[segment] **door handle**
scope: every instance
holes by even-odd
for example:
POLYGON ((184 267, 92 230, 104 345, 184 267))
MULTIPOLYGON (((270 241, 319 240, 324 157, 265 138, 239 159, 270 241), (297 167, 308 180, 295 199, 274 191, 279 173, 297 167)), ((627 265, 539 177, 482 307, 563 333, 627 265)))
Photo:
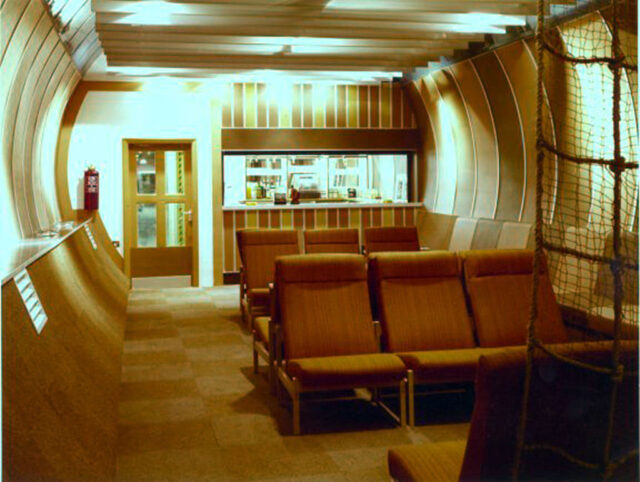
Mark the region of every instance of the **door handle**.
POLYGON ((192 210, 191 210, 183 212, 185 213, 182 214, 187 217, 187 221, 191 223, 192 221, 192 210))

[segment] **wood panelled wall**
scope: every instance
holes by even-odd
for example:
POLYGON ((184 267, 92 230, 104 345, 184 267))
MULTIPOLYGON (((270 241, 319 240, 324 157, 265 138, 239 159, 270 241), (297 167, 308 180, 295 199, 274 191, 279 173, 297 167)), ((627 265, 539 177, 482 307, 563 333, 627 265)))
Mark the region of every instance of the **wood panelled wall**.
MULTIPOLYGON (((407 88, 421 131, 424 177, 419 184, 419 198, 424 199, 427 210, 437 213, 531 223, 535 220, 536 108, 536 84, 537 66, 533 40, 521 40, 429 74, 413 82, 407 88)), ((544 121, 550 142, 566 152, 594 153, 593 142, 585 125, 583 139, 576 139, 577 124, 588 120, 577 111, 590 108, 590 91, 579 83, 575 66, 561 65, 549 56, 546 83, 544 121)), ((575 176, 554 178, 548 183, 545 201, 549 214, 578 188, 587 199, 592 189, 606 189, 607 181, 591 168, 575 169, 575 176)), ((603 52, 610 37, 605 14, 592 14, 557 28, 558 41, 567 49, 579 50, 577 43, 594 39, 594 43, 602 41, 603 52)), ((630 153, 635 153, 637 146, 637 123, 636 74, 630 71, 623 81, 627 81, 625 105, 635 105, 628 113, 628 129, 636 133, 630 153)), ((554 212, 568 223, 599 222, 608 215, 594 203, 585 202, 580 205, 589 212, 554 212)), ((560 176, 569 170, 557 160, 547 168, 547 177, 560 176)), ((637 204, 637 187, 626 189, 626 206, 637 204)), ((626 211, 635 213, 635 218, 624 220, 629 230, 638 225, 638 209, 630 207, 626 211)), ((625 31, 626 45, 633 46, 638 33, 625 31)))
POLYGON ((106 248, 111 245, 98 218, 90 226, 99 248, 94 251, 85 232, 81 229, 52 251, 27 268, 48 317, 42 332, 37 334, 31 323, 15 283, 11 280, 2 286, 3 479, 12 480, 114 480, 121 356, 128 291, 128 282, 109 256, 106 248))
MULTIPOLYGON (((389 226, 413 226, 420 208, 413 206, 405 207, 344 208, 310 209, 261 209, 225 211, 223 215, 224 265, 224 272, 237 272, 241 264, 236 242, 235 231, 239 229, 252 228, 270 228, 295 229, 301 232, 306 229, 345 228, 359 228, 361 244, 363 240, 363 230, 368 227, 389 226)), ((302 250, 302 236, 300 236, 300 246, 302 250)))
POLYGON ((53 171, 58 130, 62 113, 75 86, 80 79, 82 70, 94 60, 100 51, 100 46, 92 30, 93 16, 89 2, 65 2, 59 13, 62 20, 68 19, 64 36, 60 36, 50 13, 42 0, 4 0, 0 7, 1 26, 0 47, 0 119, 2 130, 2 165, 0 192, 2 213, 10 220, 7 229, 22 237, 28 237, 59 219, 53 171))
POLYGON ((260 83, 236 83, 228 85, 224 94, 222 128, 412 128, 416 126, 411 106, 399 83, 383 82, 375 85, 334 85, 321 83, 284 85, 260 83))
MULTIPOLYGON (((420 127, 424 176, 419 183, 418 197, 424 200, 427 210, 439 217, 428 228, 435 226, 443 239, 457 237, 456 228, 472 224, 474 240, 483 222, 482 236, 490 241, 489 231, 497 226, 481 219, 504 221, 522 226, 535 222, 537 67, 533 40, 521 40, 434 72, 413 82, 407 90, 420 127), (458 215, 455 227, 450 219, 458 215)), ((561 151, 575 156, 613 159, 612 76, 606 65, 581 66, 569 64, 548 53, 545 58, 543 126, 546 140, 561 151)), ((612 228, 613 200, 613 182, 610 170, 599 166, 576 165, 551 155, 546 155, 543 204, 546 224, 546 239, 554 244, 594 255, 606 255, 612 228)), ((608 267, 569 255, 551 252, 549 256, 550 270, 556 293, 562 303, 584 310, 596 309, 611 302, 596 289, 608 267)), ((609 14, 605 9, 560 25, 549 35, 556 49, 576 57, 610 56, 612 27, 608 24, 609 14)), ((629 162, 637 161, 638 143, 637 73, 629 70, 622 74, 621 125, 622 153, 629 162)), ((622 203, 623 247, 629 257, 637 257, 640 181, 634 173, 623 175, 622 203)), ((637 63, 637 22, 632 21, 621 27, 622 46, 632 63, 637 63)), ((631 288, 634 306, 638 304, 636 279, 624 281, 631 288)))
POLYGON ((415 81, 411 87, 414 109, 424 111, 416 117, 423 120, 423 157, 426 161, 426 173, 420 194, 429 211, 466 217, 497 219, 522 222, 532 222, 534 218, 535 188, 535 157, 536 67, 532 52, 527 42, 519 41, 502 48, 450 66, 415 81))

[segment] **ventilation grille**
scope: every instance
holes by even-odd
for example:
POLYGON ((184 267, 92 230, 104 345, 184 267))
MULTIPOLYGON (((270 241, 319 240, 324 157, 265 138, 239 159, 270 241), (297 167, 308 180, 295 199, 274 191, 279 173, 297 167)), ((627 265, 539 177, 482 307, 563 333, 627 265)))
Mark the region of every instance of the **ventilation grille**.
POLYGON ((93 235, 93 234, 88 225, 85 224, 84 226, 84 230, 94 250, 97 250, 97 244, 93 235))
POLYGON ((14 280, 19 291, 31 320, 38 334, 40 334, 46 323, 48 318, 42 306, 34 286, 26 269, 15 276, 14 280))

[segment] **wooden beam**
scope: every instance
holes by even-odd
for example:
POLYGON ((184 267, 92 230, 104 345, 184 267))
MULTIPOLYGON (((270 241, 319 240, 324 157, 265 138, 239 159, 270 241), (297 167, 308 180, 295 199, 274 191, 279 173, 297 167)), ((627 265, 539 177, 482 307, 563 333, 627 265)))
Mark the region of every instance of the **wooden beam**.
MULTIPOLYGON (((355 16, 376 16, 430 13, 464 13, 469 12, 492 13, 498 13, 510 15, 533 15, 536 11, 536 2, 531 0, 515 1, 446 1, 442 0, 428 1, 421 0, 410 2, 391 2, 385 1, 369 2, 362 0, 348 4, 351 8, 323 8, 301 4, 285 4, 282 0, 259 2, 244 1, 232 2, 211 0, 206 2, 196 1, 174 1, 174 10, 185 14, 200 15, 214 15, 233 12, 254 14, 258 10, 264 10, 279 15, 283 14, 292 15, 345 14, 355 16)), ((124 0, 93 0, 94 11, 109 12, 140 12, 140 2, 124 0)), ((556 3, 566 3, 570 0, 561 0, 556 3)))
MULTIPOLYGON (((276 55, 283 49, 282 45, 223 45, 204 43, 143 42, 135 42, 103 40, 102 47, 108 55, 115 52, 156 53, 160 52, 169 53, 181 52, 194 54, 201 54, 276 55)), ((315 47, 310 52, 307 46, 300 46, 300 54, 314 54, 320 57, 341 56, 357 56, 361 58, 377 57, 381 59, 386 58, 428 57, 450 55, 455 47, 450 46, 426 49, 409 49, 357 47, 315 47)), ((286 57, 297 57, 295 50, 286 57)))
MULTIPOLYGON (((491 33, 495 34, 504 33, 504 24, 491 25, 474 22, 465 22, 434 18, 430 18, 422 20, 399 20, 359 19, 327 17, 299 18, 264 14, 252 16, 244 15, 209 16, 201 15, 171 15, 168 20, 173 25, 215 27, 235 27, 241 29, 235 33, 252 32, 254 27, 265 26, 279 26, 288 30, 291 25, 297 25, 312 28, 361 29, 413 31, 424 32, 491 33)), ((97 24, 116 23, 132 25, 141 25, 141 20, 134 18, 129 14, 106 12, 97 12, 96 17, 97 24)))
POLYGON ((271 58, 262 57, 253 59, 246 56, 238 56, 237 60, 227 56, 224 60, 220 58, 204 59, 189 57, 183 55, 169 56, 147 56, 143 58, 137 56, 117 54, 111 54, 108 62, 110 66, 164 67, 175 68, 226 70, 232 72, 239 70, 246 70, 251 71, 260 69, 297 70, 311 71, 318 70, 341 71, 370 71, 393 72, 411 72, 415 66, 402 63, 373 63, 369 62, 355 63, 347 59, 341 59, 341 62, 301 61, 292 61, 288 59, 275 61, 271 58))
POLYGON ((282 36, 284 32, 289 36, 331 38, 364 39, 395 40, 412 40, 422 41, 429 40, 462 39, 473 41, 484 41, 484 35, 477 33, 449 32, 435 31, 407 31, 400 28, 393 30, 385 30, 365 28, 340 28, 312 27, 297 25, 289 25, 284 31, 282 26, 264 25, 245 26, 241 28, 237 26, 187 26, 181 25, 147 26, 142 27, 122 24, 105 24, 97 22, 96 26, 99 33, 110 31, 130 32, 181 33, 193 35, 239 35, 246 36, 248 32, 257 36, 282 36))
POLYGON ((481 35, 469 36, 458 38, 427 40, 383 39, 371 38, 327 38, 272 36, 257 36, 201 34, 194 34, 167 32, 126 30, 107 30, 100 31, 100 37, 103 43, 111 41, 144 42, 160 42, 206 44, 229 45, 301 45, 305 46, 312 45, 324 46, 357 47, 399 49, 459 48, 472 41, 481 41, 485 38, 481 35))

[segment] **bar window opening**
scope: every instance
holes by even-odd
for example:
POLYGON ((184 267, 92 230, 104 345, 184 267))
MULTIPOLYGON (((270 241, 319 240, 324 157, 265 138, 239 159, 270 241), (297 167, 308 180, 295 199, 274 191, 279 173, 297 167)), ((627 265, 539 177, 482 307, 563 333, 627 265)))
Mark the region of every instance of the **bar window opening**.
POLYGON ((223 160, 224 206, 257 205, 290 202, 293 188, 299 193, 300 203, 406 203, 410 201, 409 178, 411 155, 406 153, 330 153, 326 154, 294 153, 249 153, 245 154, 225 154, 223 160))

